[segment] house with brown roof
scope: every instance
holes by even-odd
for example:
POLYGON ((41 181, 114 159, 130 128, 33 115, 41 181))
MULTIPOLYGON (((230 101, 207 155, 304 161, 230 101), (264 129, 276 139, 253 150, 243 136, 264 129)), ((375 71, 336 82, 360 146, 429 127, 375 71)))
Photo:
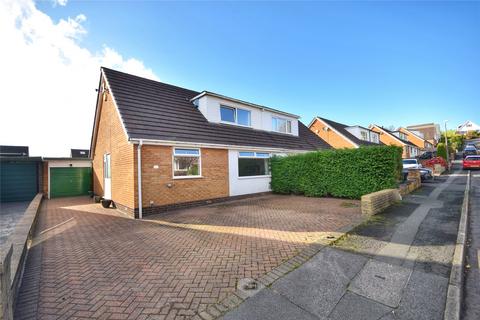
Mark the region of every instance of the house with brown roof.
POLYGON ((423 138, 423 136, 420 132, 408 129, 403 127, 398 127, 397 131, 405 134, 407 138, 407 140, 415 145, 419 148, 421 152, 428 151, 432 151, 435 149, 434 148, 433 144, 429 141, 423 138))
POLYGON ((405 128, 409 130, 420 136, 424 139, 428 141, 435 146, 438 142, 440 138, 441 134, 440 126, 439 124, 431 123, 423 123, 425 124, 410 125, 405 128))
POLYGON ((163 211, 172 208, 222 200, 231 197, 270 191, 269 159, 274 155, 285 155, 330 148, 327 144, 307 128, 296 115, 207 91, 199 92, 135 76, 106 68, 101 68, 101 72, 90 152, 93 163, 93 177, 94 193, 106 199, 111 199, 116 207, 132 216, 163 211))
POLYGON ((309 129, 335 149, 344 148, 358 148, 361 146, 370 146, 381 145, 379 134, 376 132, 367 128, 357 125, 351 126, 340 123, 324 118, 316 116, 309 125, 309 129))
POLYGON ((392 131, 383 127, 373 124, 372 123, 369 127, 371 130, 378 133, 380 137, 381 142, 386 145, 394 145, 402 147, 403 151, 402 158, 412 158, 417 156, 421 154, 421 149, 408 140, 408 135, 403 132, 399 131, 392 131))

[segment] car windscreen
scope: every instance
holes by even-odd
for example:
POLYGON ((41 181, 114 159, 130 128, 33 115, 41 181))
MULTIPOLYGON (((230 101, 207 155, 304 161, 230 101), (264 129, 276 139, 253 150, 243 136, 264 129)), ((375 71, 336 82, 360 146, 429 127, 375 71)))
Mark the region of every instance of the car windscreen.
POLYGON ((417 161, 415 160, 403 160, 403 164, 417 164, 417 161))
POLYGON ((474 161, 478 161, 480 160, 480 156, 469 156, 464 159, 466 160, 474 161))

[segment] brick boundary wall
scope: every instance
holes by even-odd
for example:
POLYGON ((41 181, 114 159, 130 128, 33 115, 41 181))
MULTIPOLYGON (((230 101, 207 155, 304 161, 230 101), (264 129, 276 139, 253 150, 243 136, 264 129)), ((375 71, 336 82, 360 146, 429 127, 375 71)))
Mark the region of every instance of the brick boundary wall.
POLYGON ((5 246, 1 249, 0 260, 0 311, 0 319, 10 320, 13 319, 13 311, 16 301, 17 294, 21 283, 24 266, 35 227, 40 205, 43 197, 43 193, 38 193, 27 208, 23 216, 16 225, 13 232, 9 237, 5 246))
POLYGON ((369 215, 374 215, 380 213, 394 203, 401 200, 400 193, 398 189, 387 189, 368 194, 361 197, 361 208, 362 214, 369 215))

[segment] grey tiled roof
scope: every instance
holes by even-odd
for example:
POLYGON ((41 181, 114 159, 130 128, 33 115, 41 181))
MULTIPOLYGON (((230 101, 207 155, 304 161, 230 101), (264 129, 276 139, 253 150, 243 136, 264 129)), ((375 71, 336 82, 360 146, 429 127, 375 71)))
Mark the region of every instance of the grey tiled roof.
POLYGON ((295 136, 229 125, 210 123, 190 100, 201 92, 190 90, 151 80, 106 68, 102 68, 116 102, 128 135, 130 139, 149 139, 156 140, 254 147, 279 148, 298 150, 313 150, 329 148, 328 144, 319 138, 299 121, 299 137, 295 136))
MULTIPOLYGON (((347 130, 345 129, 350 126, 320 117, 316 118, 320 119, 349 139, 353 142, 358 145, 373 146, 383 145, 383 143, 375 143, 368 141, 363 140, 358 138, 347 130)), ((370 131, 370 129, 365 129, 370 131)))

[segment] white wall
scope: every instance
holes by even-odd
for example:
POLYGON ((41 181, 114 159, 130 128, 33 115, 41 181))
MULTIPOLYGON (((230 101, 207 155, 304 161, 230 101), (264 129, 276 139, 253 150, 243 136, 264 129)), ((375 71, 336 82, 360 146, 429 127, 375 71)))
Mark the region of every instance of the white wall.
POLYGON ((379 135, 371 131, 365 129, 358 126, 353 126, 351 127, 347 127, 346 130, 350 132, 352 134, 359 139, 363 140, 361 134, 361 132, 365 132, 367 136, 368 140, 367 141, 379 143, 380 139, 379 135), (378 138, 377 141, 374 141, 372 137, 372 135, 374 135, 376 134, 378 138))
POLYGON ((208 121, 216 123, 221 123, 220 112, 220 105, 223 105, 251 111, 251 127, 260 130, 272 131, 272 116, 286 119, 291 121, 292 125, 292 135, 298 136, 298 119, 284 115, 279 113, 277 114, 273 112, 232 101, 208 95, 205 95, 198 99, 198 108, 207 119, 208 121))
POLYGON ((238 177, 238 150, 228 150, 229 162, 229 184, 230 196, 234 196, 248 194, 263 192, 267 192, 271 191, 270 187, 270 183, 271 179, 270 176, 260 177, 238 177))

